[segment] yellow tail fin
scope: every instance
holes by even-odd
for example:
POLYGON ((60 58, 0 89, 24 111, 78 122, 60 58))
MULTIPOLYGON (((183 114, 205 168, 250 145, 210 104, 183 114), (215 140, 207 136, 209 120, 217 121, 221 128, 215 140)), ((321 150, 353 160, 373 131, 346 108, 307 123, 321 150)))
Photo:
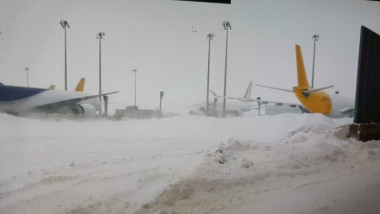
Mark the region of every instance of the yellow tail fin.
POLYGON ((305 68, 302 56, 301 49, 299 45, 296 45, 296 53, 297 67, 298 83, 298 87, 310 88, 307 78, 305 70, 305 68))
POLYGON ((51 90, 55 90, 55 85, 50 85, 49 88, 51 90))
POLYGON ((81 79, 77 85, 75 89, 75 91, 82 92, 84 91, 85 79, 86 78, 81 78, 81 79))

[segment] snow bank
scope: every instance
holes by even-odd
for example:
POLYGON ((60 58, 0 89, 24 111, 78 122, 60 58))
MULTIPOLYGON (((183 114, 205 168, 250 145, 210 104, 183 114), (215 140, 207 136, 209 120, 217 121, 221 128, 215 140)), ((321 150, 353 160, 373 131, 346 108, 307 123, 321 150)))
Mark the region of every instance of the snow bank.
POLYGON ((78 121, 57 119, 39 120, 0 115, 0 166, 2 170, 0 177, 0 213, 206 213, 241 208, 267 197, 275 197, 277 193, 285 192, 309 183, 322 183, 335 176, 361 169, 366 163, 378 161, 379 152, 376 144, 364 144, 351 140, 338 139, 334 134, 339 127, 351 122, 350 119, 333 120, 322 115, 310 115, 285 114, 273 116, 234 118, 212 118, 196 116, 180 116, 162 119, 112 121, 108 120, 98 120, 78 121))

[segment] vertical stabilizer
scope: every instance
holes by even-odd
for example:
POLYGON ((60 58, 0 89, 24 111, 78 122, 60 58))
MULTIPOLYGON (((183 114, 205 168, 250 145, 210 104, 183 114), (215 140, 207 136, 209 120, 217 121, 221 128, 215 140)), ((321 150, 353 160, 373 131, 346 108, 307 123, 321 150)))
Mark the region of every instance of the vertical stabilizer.
POLYGON ((247 87, 246 92, 245 90, 244 98, 247 99, 251 99, 252 84, 252 81, 250 81, 248 86, 247 87))
POLYGON ((82 92, 84 91, 85 79, 86 78, 81 78, 81 79, 77 85, 75 89, 75 91, 82 92))
POLYGON ((310 88, 307 78, 305 70, 305 68, 302 56, 301 49, 299 45, 296 45, 296 51, 297 69, 298 83, 298 87, 306 88, 310 88))

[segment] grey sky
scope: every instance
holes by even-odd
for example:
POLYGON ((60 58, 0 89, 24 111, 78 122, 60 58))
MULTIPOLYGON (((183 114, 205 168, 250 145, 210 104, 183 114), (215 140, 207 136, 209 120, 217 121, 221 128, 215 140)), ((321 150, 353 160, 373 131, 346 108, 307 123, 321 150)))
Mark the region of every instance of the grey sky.
MULTIPOLYGON (((105 32, 106 36, 102 42, 103 58, 102 62, 103 84, 103 92, 119 90, 120 94, 114 96, 110 99, 119 103, 113 105, 120 108, 126 105, 133 105, 134 93, 134 78, 132 70, 137 68, 137 104, 144 108, 156 108, 159 104, 159 91, 165 91, 164 106, 183 106, 205 101, 208 41, 206 37, 207 33, 214 33, 215 37, 211 45, 211 77, 210 88, 222 94, 223 89, 224 62, 225 48, 225 32, 222 26, 224 20, 230 21, 232 28, 229 37, 228 81, 227 94, 233 96, 242 96, 249 81, 289 89, 296 84, 294 44, 301 44, 307 71, 311 75, 313 43, 312 34, 320 33, 320 38, 317 45, 315 86, 319 87, 334 84, 343 95, 353 97, 355 93, 360 27, 364 25, 380 34, 380 3, 357 0, 312 1, 308 0, 285 0, 279 1, 233 0, 231 5, 186 2, 167 0, 120 0, 116 1, 96 0, 30 0, 1 0, 0 6, 0 82, 12 85, 26 85, 25 65, 30 67, 30 77, 31 85, 37 87, 47 87, 53 83, 60 89, 64 89, 64 61, 63 30, 59 24, 60 19, 66 19, 72 27, 67 31, 68 47, 68 87, 73 89, 81 77, 87 78, 86 91, 94 94, 98 93, 98 42, 96 38, 97 32, 105 32), (194 34, 192 30, 194 26, 197 30, 194 34)), ((294 95, 253 87, 253 95, 272 100, 277 99, 296 102, 294 95)))

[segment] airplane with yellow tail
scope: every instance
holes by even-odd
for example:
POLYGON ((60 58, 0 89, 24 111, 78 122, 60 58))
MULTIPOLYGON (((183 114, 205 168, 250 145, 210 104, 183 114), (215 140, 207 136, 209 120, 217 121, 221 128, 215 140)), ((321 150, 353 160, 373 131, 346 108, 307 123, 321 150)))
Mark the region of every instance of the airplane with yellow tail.
POLYGON ((354 107, 354 103, 353 99, 349 99, 335 94, 330 94, 322 90, 334 87, 335 86, 331 85, 326 87, 316 88, 311 88, 307 79, 307 77, 304 64, 300 46, 296 44, 296 55, 297 69, 298 85, 291 90, 283 89, 261 85, 257 85, 257 86, 289 92, 294 93, 300 102, 307 111, 311 113, 319 113, 330 116, 335 117, 353 116, 354 107))
POLYGON ((335 87, 332 85, 326 87, 316 88, 311 88, 308 82, 304 64, 300 46, 296 44, 296 53, 297 71, 298 85, 290 89, 284 89, 273 87, 261 85, 256 85, 256 86, 268 88, 278 90, 295 94, 295 95, 302 105, 291 103, 287 103, 272 101, 268 101, 260 99, 250 99, 231 97, 227 97, 219 96, 215 93, 211 91, 216 97, 239 100, 245 102, 256 102, 259 106, 262 105, 286 106, 298 108, 303 112, 316 113, 320 113, 328 116, 337 117, 352 117, 354 112, 354 103, 353 99, 349 99, 336 94, 329 94, 323 90, 335 87))
MULTIPOLYGON (((85 79, 86 78, 81 78, 77 85, 75 89, 75 91, 79 92, 83 92, 84 91, 85 79)), ((48 89, 53 90, 55 90, 55 85, 53 84, 51 85, 50 85, 48 89)))
POLYGON ((69 114, 91 116, 95 115, 97 111, 100 112, 101 104, 98 98, 102 96, 118 93, 117 91, 113 92, 105 93, 98 95, 93 95, 83 92, 84 88, 85 80, 86 79, 82 78, 74 91, 54 90, 55 86, 50 86, 49 89, 26 87, 3 85, 5 84, 0 83, 0 112, 8 113, 13 115, 26 116, 32 113, 57 114, 69 114))

